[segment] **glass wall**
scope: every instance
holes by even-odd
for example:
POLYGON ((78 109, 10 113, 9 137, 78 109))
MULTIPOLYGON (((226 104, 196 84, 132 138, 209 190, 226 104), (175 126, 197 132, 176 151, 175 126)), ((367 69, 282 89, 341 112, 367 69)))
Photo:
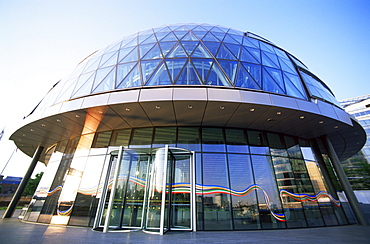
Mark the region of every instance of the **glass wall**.
MULTIPOLYGON (((83 226, 92 226, 96 215, 96 209, 102 195, 102 187, 105 183, 108 188, 108 198, 111 185, 108 166, 111 158, 109 153, 121 145, 131 150, 144 152, 167 145, 171 147, 183 148, 195 152, 196 206, 197 230, 237 230, 291 228, 338 225, 348 222, 338 219, 337 213, 342 204, 327 192, 325 184, 308 141, 298 138, 285 135, 260 131, 230 128, 206 127, 158 127, 115 130, 86 135, 83 140, 79 137, 58 143, 49 153, 50 157, 48 168, 35 196, 28 214, 28 220, 47 223, 55 223, 58 219, 63 224, 83 226), (81 148, 81 141, 90 149, 81 148), (40 195, 43 190, 44 195, 40 195)), ((121 225, 140 228, 141 204, 145 199, 143 194, 146 178, 146 163, 148 159, 133 160, 127 169, 119 175, 122 192, 117 192, 117 211, 124 211, 121 225), (141 178, 139 182, 131 179, 141 178), (134 222, 132 216, 137 216, 134 222), (119 197, 125 195, 126 199, 119 197)))

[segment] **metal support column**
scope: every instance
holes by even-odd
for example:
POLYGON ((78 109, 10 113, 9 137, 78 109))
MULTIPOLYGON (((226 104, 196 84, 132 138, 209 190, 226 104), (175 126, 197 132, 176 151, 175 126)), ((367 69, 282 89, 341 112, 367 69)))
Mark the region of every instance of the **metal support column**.
POLYGON ((343 169, 339 159, 328 137, 326 136, 322 136, 321 139, 328 154, 339 180, 348 200, 355 215, 357 220, 360 225, 369 225, 369 223, 366 218, 362 209, 355 195, 351 186, 343 169))
POLYGON ((30 165, 26 173, 16 191, 8 207, 3 216, 3 218, 11 218, 21 197, 30 178, 36 166, 39 159, 44 148, 45 147, 39 146, 36 151, 34 155, 30 165))

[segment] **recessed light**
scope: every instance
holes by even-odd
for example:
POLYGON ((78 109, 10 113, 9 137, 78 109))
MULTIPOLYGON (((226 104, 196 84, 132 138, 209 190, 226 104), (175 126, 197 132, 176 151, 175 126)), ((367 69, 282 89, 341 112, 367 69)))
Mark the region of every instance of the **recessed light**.
POLYGON ((267 121, 273 121, 273 119, 272 118, 268 118, 267 121))
POLYGON ((158 109, 162 108, 159 106, 154 107, 157 109, 158 109))
POLYGON ((305 116, 301 116, 298 118, 303 119, 305 118, 305 116))
POLYGON ((253 108, 249 109, 249 111, 254 112, 255 110, 256 109, 253 108))
POLYGON ((339 128, 339 126, 334 126, 335 129, 339 128))
POLYGON ((77 118, 81 117, 77 114, 77 115, 74 116, 77 118))
POLYGON ((35 131, 33 130, 35 129, 30 129, 31 132, 35 131))
POLYGON ((61 122, 61 120, 59 119, 55 120, 58 122, 61 122))
POLYGON ((280 115, 283 113, 279 111, 275 114, 280 115))
POLYGON ((47 126, 45 124, 41 124, 42 128, 43 127, 47 126))
POLYGON ((222 110, 224 110, 226 108, 223 106, 218 107, 222 110))
POLYGON ((27 135, 25 134, 21 135, 24 137, 27 135))
POLYGON ((188 109, 192 109, 194 107, 192 105, 188 105, 188 109))
POLYGON ((319 120, 319 124, 323 124, 325 122, 321 120, 320 122, 319 120))
POLYGON ((102 114, 103 112, 102 111, 98 111, 98 113, 102 114))
POLYGON ((129 112, 130 110, 130 108, 126 108, 125 110, 129 112))

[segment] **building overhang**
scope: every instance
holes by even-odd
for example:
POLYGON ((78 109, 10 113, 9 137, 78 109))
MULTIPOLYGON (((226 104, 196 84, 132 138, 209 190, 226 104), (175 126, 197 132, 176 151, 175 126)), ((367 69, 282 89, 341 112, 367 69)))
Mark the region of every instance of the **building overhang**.
POLYGON ((279 133, 311 139, 327 134, 341 160, 348 158, 360 150, 366 141, 366 134, 363 128, 343 110, 331 104, 319 100, 311 102, 282 95, 272 94, 265 92, 224 87, 185 86, 167 87, 156 86, 102 93, 88 96, 60 103, 53 106, 38 110, 25 119, 22 124, 10 137, 21 151, 28 155, 32 156, 38 146, 42 146, 46 149, 59 141, 72 138, 84 134, 117 129, 162 126, 216 126, 262 130, 279 133))

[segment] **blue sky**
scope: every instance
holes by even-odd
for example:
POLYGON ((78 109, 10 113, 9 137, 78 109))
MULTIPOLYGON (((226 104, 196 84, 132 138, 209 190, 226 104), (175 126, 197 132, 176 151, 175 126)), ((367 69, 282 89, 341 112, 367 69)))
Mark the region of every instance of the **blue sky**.
MULTIPOLYGON (((262 36, 296 56, 332 89, 338 100, 353 97, 370 94, 369 78, 370 74, 370 13, 370 1, 366 0, 242 0, 185 0, 158 0, 154 1, 142 0, 67 1, 10 1, 0 0, 0 108, 2 112, 0 119, 0 132, 5 126, 5 134, 0 143, 0 171, 4 167, 14 148, 14 144, 8 139, 14 126, 34 108, 54 83, 68 75, 79 62, 88 55, 133 32, 167 24, 182 23, 202 23, 215 24, 244 31, 250 31, 262 36)), ((22 176, 31 160, 18 152, 12 159, 3 174, 7 175, 22 176)))

